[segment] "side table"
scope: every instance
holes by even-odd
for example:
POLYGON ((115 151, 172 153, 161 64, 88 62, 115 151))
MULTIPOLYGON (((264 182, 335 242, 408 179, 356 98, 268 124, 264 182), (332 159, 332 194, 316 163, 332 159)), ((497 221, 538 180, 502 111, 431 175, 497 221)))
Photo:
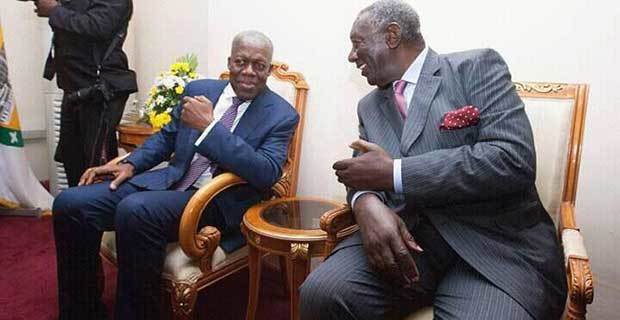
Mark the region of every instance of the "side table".
MULTIPOLYGON (((242 230, 247 240, 249 251, 249 284, 248 303, 246 319, 253 320, 255 316, 258 300, 261 271, 261 258, 264 252, 285 257, 290 303, 290 319, 299 319, 299 294, 298 290, 310 271, 310 258, 317 256, 324 256, 324 250, 326 245, 327 235, 320 227, 320 219, 323 214, 335 210, 342 210, 346 207, 341 203, 315 198, 298 198, 294 197, 271 200, 253 206, 246 212, 241 225, 242 230)), ((342 237, 347 236, 347 233, 342 233, 342 237)))
POLYGON ((117 130, 119 135, 118 143, 120 148, 122 148, 129 153, 139 146, 144 143, 145 140, 158 131, 150 126, 146 124, 130 123, 125 123, 117 126, 117 130))

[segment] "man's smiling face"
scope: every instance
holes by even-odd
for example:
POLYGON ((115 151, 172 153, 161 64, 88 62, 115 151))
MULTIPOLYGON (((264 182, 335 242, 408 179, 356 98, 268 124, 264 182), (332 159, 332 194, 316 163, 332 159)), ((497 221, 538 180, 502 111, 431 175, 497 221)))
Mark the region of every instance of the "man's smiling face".
POLYGON ((386 43, 385 34, 372 25, 367 17, 361 15, 354 23, 350 35, 352 46, 348 59, 351 63, 355 63, 358 69, 360 69, 362 76, 366 77, 367 81, 370 85, 376 85, 383 88, 393 81, 392 77, 386 68, 389 62, 389 48, 386 43))

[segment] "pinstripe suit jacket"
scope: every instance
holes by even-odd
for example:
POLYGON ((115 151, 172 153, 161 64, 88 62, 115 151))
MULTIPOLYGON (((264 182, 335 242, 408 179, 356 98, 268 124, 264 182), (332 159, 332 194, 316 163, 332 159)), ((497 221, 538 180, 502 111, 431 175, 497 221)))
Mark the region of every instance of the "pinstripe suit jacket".
MULTIPOLYGON (((362 138, 380 145, 395 159, 402 158, 403 194, 383 193, 391 207, 407 204, 402 214, 405 221, 417 214, 425 214, 453 249, 468 263, 497 286, 509 294, 539 320, 557 317, 562 313, 566 297, 566 283, 562 256, 552 221, 541 204, 534 184, 536 167, 534 146, 531 128, 522 103, 513 86, 508 68, 498 53, 490 49, 485 49, 442 55, 429 50, 410 105, 407 120, 402 120, 393 101, 392 85, 385 89, 376 89, 363 98, 358 105, 359 129, 362 138), (439 129, 445 113, 467 105, 474 105, 480 109, 480 121, 477 125, 450 131, 439 129)), ((356 191, 349 190, 350 196, 356 191)))

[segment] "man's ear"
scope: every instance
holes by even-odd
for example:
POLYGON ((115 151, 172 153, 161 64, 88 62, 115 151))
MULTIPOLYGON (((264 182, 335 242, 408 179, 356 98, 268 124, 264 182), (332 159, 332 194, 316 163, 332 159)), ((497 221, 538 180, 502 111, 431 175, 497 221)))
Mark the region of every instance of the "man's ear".
POLYGON ((402 38, 401 37, 401 28, 399 24, 395 22, 389 23, 386 29, 386 43, 390 49, 394 49, 398 47, 400 44, 402 38))
POLYGON ((227 66, 230 72, 231 68, 231 57, 228 57, 227 60, 227 66))

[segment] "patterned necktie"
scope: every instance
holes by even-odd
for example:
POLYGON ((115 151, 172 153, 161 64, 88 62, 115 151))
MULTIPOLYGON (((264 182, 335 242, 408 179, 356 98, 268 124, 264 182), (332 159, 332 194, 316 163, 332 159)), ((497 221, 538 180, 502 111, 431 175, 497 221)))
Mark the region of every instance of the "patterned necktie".
MULTIPOLYGON (((184 191, 196 182, 196 180, 208 169, 214 169, 216 164, 212 165, 209 159, 197 153, 197 159, 193 161, 181 180, 177 182, 173 189, 177 191, 184 191)), ((245 101, 237 97, 233 97, 233 102, 220 119, 219 122, 228 129, 231 129, 238 112, 238 107, 245 101)))
POLYGON ((405 100, 404 93, 405 88, 407 84, 408 83, 404 80, 397 80, 396 82, 395 80, 394 91, 394 98, 399 112, 404 120, 407 116, 407 104, 405 100))

